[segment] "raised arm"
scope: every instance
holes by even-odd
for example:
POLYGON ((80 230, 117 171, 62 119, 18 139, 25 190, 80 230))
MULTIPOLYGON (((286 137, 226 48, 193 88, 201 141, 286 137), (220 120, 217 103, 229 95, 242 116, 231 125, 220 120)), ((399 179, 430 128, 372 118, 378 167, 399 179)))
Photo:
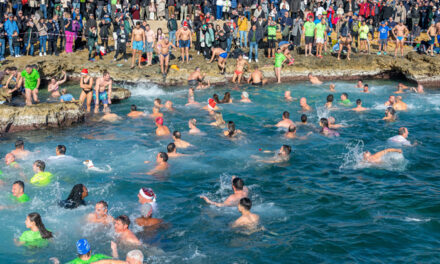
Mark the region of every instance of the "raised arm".
POLYGON ((62 80, 58 81, 58 85, 60 85, 66 82, 67 78, 67 75, 65 71, 63 71, 64 77, 62 80))

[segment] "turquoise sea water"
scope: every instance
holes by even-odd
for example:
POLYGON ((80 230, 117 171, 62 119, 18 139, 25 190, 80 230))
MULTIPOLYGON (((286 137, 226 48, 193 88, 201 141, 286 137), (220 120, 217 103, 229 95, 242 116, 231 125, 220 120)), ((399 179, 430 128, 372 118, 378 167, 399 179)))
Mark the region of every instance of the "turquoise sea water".
MULTIPOLYGON (((168 223, 167 228, 145 233, 137 226, 130 227, 145 243, 142 250, 148 258, 147 263, 438 263, 440 243, 439 159, 440 141, 439 133, 440 93, 436 90, 429 90, 423 95, 407 93, 402 95, 410 110, 399 113, 395 123, 381 121, 385 108, 383 104, 395 89, 397 81, 368 81, 372 93, 364 94, 350 82, 336 82, 335 100, 345 91, 353 101, 360 97, 369 111, 359 114, 341 107, 328 112, 322 107, 328 94, 328 83, 318 86, 301 83, 274 85, 258 88, 243 85, 237 91, 234 86, 219 86, 195 93, 196 102, 205 102, 215 92, 222 98, 224 92, 231 91, 234 104, 221 105, 225 121, 233 120, 238 128, 246 134, 233 141, 222 136, 222 130, 208 125, 212 120, 205 111, 195 107, 186 107, 187 87, 163 88, 150 84, 131 86, 132 98, 111 107, 113 112, 123 117, 122 121, 113 124, 91 122, 64 129, 52 129, 10 134, 0 140, 0 153, 2 157, 11 150, 17 137, 25 140, 26 148, 35 153, 27 160, 20 162, 28 179, 33 175, 31 165, 35 159, 45 160, 55 152, 56 144, 66 144, 68 154, 77 159, 66 162, 47 162, 47 170, 56 175, 56 181, 48 187, 36 188, 27 184, 26 192, 33 199, 30 203, 11 210, 0 211, 0 263, 48 263, 49 257, 59 257, 62 263, 76 257, 75 241, 87 237, 95 253, 110 254, 110 241, 115 239, 113 230, 85 223, 85 216, 93 211, 95 202, 106 199, 113 217, 126 213, 133 220, 140 215, 137 194, 140 187, 152 187, 158 196, 159 217, 168 223), (169 173, 159 177, 138 174, 150 170, 154 164, 144 164, 145 159, 153 161, 158 151, 164 151, 171 138, 156 138, 154 121, 148 118, 132 120, 125 118, 131 104, 135 104, 143 111, 151 113, 153 100, 158 97, 163 101, 172 100, 176 109, 174 113, 164 112, 165 123, 170 129, 182 131, 182 137, 196 147, 178 152, 195 155, 171 160, 169 173), (252 211, 260 215, 262 224, 267 230, 249 234, 230 229, 228 225, 240 216, 236 208, 214 208, 197 197, 203 194, 216 201, 223 201, 232 191, 230 183, 232 175, 242 177, 249 188, 253 206, 252 211), (55 238, 46 249, 34 249, 14 246, 13 240, 26 230, 24 222, 27 214, 35 211, 40 213, 47 228, 54 232, 55 238), (386 139, 395 135, 400 126, 408 127, 410 141, 420 142, 416 147, 403 147, 403 155, 395 155, 379 166, 365 166, 358 160, 363 150, 378 151, 388 147, 386 139), (287 104, 283 99, 285 89, 291 90, 294 98, 305 96, 313 109, 308 115, 311 126, 298 126, 298 136, 314 133, 305 140, 283 138, 283 130, 263 126, 278 123, 284 110, 290 111, 292 121, 299 121, 301 113, 298 100, 287 104), (89 188, 88 206, 72 210, 60 209, 56 201, 65 198, 76 183, 84 183, 89 188), (294 150, 288 163, 274 165, 257 163, 256 157, 271 157, 258 150, 278 150, 282 144, 290 144, 294 150), (337 138, 327 138, 318 133, 318 118, 332 116, 346 127, 338 130, 341 136, 337 138), (97 167, 111 166, 111 173, 88 172, 82 162, 91 158, 97 167), (189 135, 187 123, 190 118, 196 118, 203 135, 189 135), (251 104, 237 103, 243 88, 250 94, 251 104)), ((0 187, 0 204, 9 204, 10 184, 20 176, 5 168, 3 158, 0 166, 7 178, 5 186, 0 187)), ((120 257, 124 256, 130 248, 120 247, 120 257)), ((71 87, 73 95, 78 98, 79 88, 71 87)))

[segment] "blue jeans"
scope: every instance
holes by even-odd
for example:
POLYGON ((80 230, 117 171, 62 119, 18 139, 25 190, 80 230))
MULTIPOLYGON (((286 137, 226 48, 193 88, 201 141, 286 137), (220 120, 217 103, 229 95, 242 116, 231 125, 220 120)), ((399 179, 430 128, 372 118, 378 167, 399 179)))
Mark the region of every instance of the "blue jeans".
POLYGON ((176 31, 170 31, 169 34, 169 40, 173 45, 177 44, 175 43, 176 41, 176 31))
POLYGON ((20 55, 20 46, 15 46, 14 48, 15 52, 15 55, 20 55))
POLYGON ((232 41, 232 37, 228 37, 230 38, 227 38, 227 52, 229 53, 231 49, 232 41))
POLYGON ((43 14, 44 18, 47 19, 47 6, 44 4, 40 4, 40 10, 43 14))
POLYGON ((244 43, 244 47, 247 47, 247 31, 239 31, 240 37, 240 47, 243 47, 243 41, 244 43))
POLYGON ((245 11, 244 14, 250 22, 251 19, 251 12, 249 11, 245 11))
POLYGON ((23 4, 20 3, 16 4, 16 9, 15 10, 16 16, 18 16, 18 12, 22 10, 22 5, 23 4))
POLYGON ((222 19, 222 12, 223 6, 221 6, 217 5, 216 8, 217 6, 216 19, 218 20, 222 19))
POLYGON ((254 47, 255 50, 255 60, 258 59, 258 46, 257 42, 250 42, 250 46, 249 59, 252 59, 252 53, 254 47))
POLYGON ((33 56, 34 52, 34 45, 32 43, 26 42, 25 43, 25 52, 27 49, 29 45, 30 47, 29 55, 32 56, 33 56))
POLYGON ((47 36, 40 36, 39 39, 40 44, 39 45, 40 49, 39 47, 40 52, 46 52, 46 48, 47 36))
POLYGON ((13 45, 12 36, 9 37, 8 35, 8 40, 10 55, 13 56, 14 54, 14 50, 13 45))
POLYGON ((3 59, 4 58, 5 50, 6 40, 4 39, 0 39, 0 45, 1 43, 0 50, 0 59, 3 59))

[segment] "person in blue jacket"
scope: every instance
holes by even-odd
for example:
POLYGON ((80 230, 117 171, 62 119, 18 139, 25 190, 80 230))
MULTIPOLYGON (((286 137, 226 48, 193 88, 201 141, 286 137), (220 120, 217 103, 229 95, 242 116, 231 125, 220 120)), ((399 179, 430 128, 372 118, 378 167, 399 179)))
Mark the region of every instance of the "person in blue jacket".
POLYGON ((8 16, 8 20, 5 22, 4 27, 6 32, 8 36, 8 40, 10 53, 11 56, 14 56, 15 52, 14 54, 12 39, 12 36, 15 30, 18 33, 20 33, 16 21, 13 20, 13 15, 10 13, 8 16))

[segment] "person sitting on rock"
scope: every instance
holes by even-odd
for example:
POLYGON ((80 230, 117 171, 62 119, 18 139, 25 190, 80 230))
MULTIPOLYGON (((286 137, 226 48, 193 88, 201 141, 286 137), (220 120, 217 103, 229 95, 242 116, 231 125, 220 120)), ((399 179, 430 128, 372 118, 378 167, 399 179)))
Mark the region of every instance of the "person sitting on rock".
POLYGON ((73 94, 67 93, 67 89, 63 88, 61 91, 60 101, 63 102, 70 102, 75 100, 75 98, 71 95, 73 94))

